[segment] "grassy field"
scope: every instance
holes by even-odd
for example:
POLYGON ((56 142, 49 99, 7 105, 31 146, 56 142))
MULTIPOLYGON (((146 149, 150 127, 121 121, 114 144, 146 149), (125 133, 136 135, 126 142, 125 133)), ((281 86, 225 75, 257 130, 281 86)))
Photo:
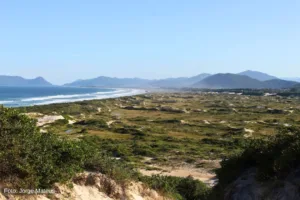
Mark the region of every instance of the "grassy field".
POLYGON ((200 169, 210 172, 217 168, 220 160, 243 150, 246 142, 254 138, 262 138, 275 134, 280 127, 300 127, 300 111, 299 98, 268 96, 247 96, 234 94, 194 93, 154 93, 135 96, 101 100, 97 100, 20 108, 23 112, 30 113, 32 117, 40 120, 45 116, 63 116, 64 118, 51 123, 44 122, 39 128, 43 131, 56 133, 71 139, 84 140, 100 147, 112 156, 132 164, 140 169, 149 170, 163 170, 169 167, 189 166, 189 168, 200 169), (31 113, 41 113, 41 115, 35 115, 31 113))

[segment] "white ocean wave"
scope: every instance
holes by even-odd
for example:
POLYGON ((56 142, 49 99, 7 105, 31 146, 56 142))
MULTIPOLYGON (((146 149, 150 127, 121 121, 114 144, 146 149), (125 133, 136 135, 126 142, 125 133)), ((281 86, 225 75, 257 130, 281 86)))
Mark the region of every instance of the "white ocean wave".
POLYGON ((41 101, 53 99, 58 99, 73 98, 83 96, 88 96, 93 94, 91 93, 89 94, 82 94, 66 95, 59 95, 49 96, 41 97, 37 97, 22 99, 21 101, 25 102, 36 101, 41 101))
POLYGON ((15 101, 0 101, 0 104, 6 104, 13 103, 15 101))
POLYGON ((118 90, 105 92, 87 93, 80 94, 66 95, 57 95, 41 97, 37 97, 22 99, 21 101, 27 102, 36 101, 42 101, 54 99, 65 99, 69 98, 84 97, 94 96, 99 95, 112 94, 121 93, 130 92, 130 90, 125 90, 122 89, 118 90))
POLYGON ((40 97, 36 97, 12 100, 6 100, 0 101, 0 104, 2 104, 13 107, 25 106, 42 105, 58 103, 63 103, 81 101, 87 100, 102 99, 115 98, 125 96, 129 96, 146 93, 145 92, 145 90, 137 89, 114 89, 114 91, 99 92, 91 93, 78 94, 66 95, 57 95, 40 97))
POLYGON ((45 101, 31 104, 32 105, 44 105, 58 103, 77 102, 77 101, 92 100, 102 99, 115 98, 125 96, 129 96, 141 94, 145 93, 145 91, 144 90, 134 89, 129 89, 131 90, 126 90, 126 92, 119 93, 121 92, 116 91, 112 94, 108 94, 108 92, 106 92, 106 94, 101 93, 99 96, 99 93, 92 93, 95 95, 87 96, 82 96, 82 98, 73 98, 55 99, 49 99, 45 101))

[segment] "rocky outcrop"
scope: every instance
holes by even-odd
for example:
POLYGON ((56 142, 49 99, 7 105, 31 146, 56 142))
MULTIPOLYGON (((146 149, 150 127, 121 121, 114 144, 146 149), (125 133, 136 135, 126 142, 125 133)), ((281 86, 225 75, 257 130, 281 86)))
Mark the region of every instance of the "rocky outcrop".
POLYGON ((285 180, 280 180, 264 182, 260 182, 256 180, 256 169, 252 168, 244 173, 230 185, 225 189, 224 194, 224 200, 300 200, 300 168, 290 173, 285 180))

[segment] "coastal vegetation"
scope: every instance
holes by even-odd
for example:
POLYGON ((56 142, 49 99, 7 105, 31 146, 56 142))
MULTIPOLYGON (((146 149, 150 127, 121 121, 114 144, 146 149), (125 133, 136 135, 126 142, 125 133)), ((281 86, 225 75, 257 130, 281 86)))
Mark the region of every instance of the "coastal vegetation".
POLYGON ((297 168, 299 164, 296 158, 299 153, 298 144, 299 140, 300 110, 298 97, 287 97, 276 95, 269 96, 261 95, 244 95, 233 92, 193 92, 180 93, 156 93, 102 100, 97 100, 11 109, 1 108, 0 131, 1 140, 0 151, 0 173, 1 181, 19 187, 41 187, 46 188, 58 182, 68 183, 77 173, 88 171, 99 172, 114 180, 125 187, 131 181, 139 181, 167 196, 174 199, 220 199, 224 197, 226 188, 242 174, 249 169, 256 169, 257 181, 283 180, 289 172, 297 168))

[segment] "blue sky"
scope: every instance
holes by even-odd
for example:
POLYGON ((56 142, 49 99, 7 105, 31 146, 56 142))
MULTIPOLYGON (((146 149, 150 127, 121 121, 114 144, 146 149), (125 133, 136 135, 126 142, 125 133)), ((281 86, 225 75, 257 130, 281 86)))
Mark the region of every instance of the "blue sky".
POLYGON ((290 76, 300 76, 300 1, 296 0, 205 0, 87 0, 83 1, 69 0, 53 0, 49 1, 31 0, 2 0, 0 4, 0 74, 11 75, 19 75, 29 78, 41 75, 53 83, 60 84, 78 79, 91 78, 99 76, 157 78, 184 76, 190 76, 205 72, 209 73, 228 72, 236 73, 248 69, 257 70, 281 77, 290 76))

